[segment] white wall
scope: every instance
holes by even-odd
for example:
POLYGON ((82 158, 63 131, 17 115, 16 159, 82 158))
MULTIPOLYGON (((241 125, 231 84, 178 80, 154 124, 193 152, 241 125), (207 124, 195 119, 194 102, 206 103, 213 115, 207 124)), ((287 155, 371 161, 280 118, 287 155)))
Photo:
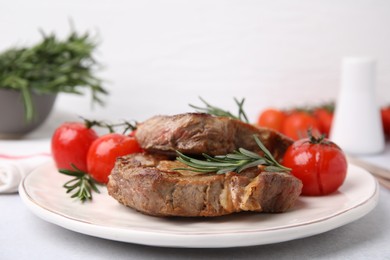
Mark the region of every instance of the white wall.
MULTIPOLYGON (((310 0, 292 1, 285 0, 273 1, 212 1, 208 0, 194 1, 158 1, 72 0, 68 1, 32 0, 0 0, 0 50, 16 44, 20 45, 33 43, 40 39, 38 28, 65 36, 69 31, 69 17, 73 20, 79 31, 89 30, 98 32, 101 41, 98 58, 107 68, 100 74, 111 82, 108 86, 111 93, 106 108, 93 110, 90 116, 136 119, 140 120, 154 114, 168 114, 189 111, 188 103, 200 104, 197 97, 201 96, 211 102, 234 110, 233 96, 247 98, 247 111, 253 121, 261 109, 271 105, 283 107, 325 101, 336 98, 339 86, 340 63, 343 56, 360 55, 376 57, 378 61, 377 90, 380 104, 390 103, 390 1, 378 0, 314 1, 310 0)), ((79 98, 61 94, 56 108, 74 113, 90 107, 89 99, 85 97, 79 98)))

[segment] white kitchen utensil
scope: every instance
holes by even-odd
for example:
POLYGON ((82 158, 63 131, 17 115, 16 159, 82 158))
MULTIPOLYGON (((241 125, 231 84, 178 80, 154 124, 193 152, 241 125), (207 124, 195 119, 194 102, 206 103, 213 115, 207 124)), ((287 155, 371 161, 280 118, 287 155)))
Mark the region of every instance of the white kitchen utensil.
POLYGON ((335 112, 333 124, 330 135, 331 140, 338 144, 345 152, 352 154, 371 154, 383 152, 385 143, 380 114, 380 110, 376 101, 375 90, 375 71, 376 63, 373 58, 365 57, 352 57, 350 58, 344 58, 342 64, 342 71, 341 86, 335 112))

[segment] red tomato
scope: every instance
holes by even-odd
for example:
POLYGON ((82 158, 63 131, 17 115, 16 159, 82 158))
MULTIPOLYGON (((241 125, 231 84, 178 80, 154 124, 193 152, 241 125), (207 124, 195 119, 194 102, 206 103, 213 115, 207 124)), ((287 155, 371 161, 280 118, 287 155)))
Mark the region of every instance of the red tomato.
POLYGON ((319 108, 314 111, 314 115, 318 122, 321 133, 323 133, 327 136, 329 136, 330 131, 333 119, 333 113, 332 113, 326 109, 322 108, 319 108))
POLYGON ((270 108, 265 110, 260 114, 260 115, 258 119, 258 125, 262 127, 265 127, 273 129, 277 131, 281 131, 282 129, 283 123, 286 117, 285 113, 282 111, 275 109, 270 108))
POLYGON ((136 130, 131 131, 128 135, 128 136, 133 137, 135 137, 136 133, 136 130))
POLYGON ((125 155, 142 151, 138 143, 134 137, 132 137, 116 133, 111 133, 100 137, 94 141, 89 150, 87 155, 88 173, 97 181, 103 183, 108 183, 108 178, 115 163, 117 157, 125 155))
POLYGON ((307 137, 307 132, 310 128, 315 135, 316 135, 320 133, 318 121, 311 115, 308 113, 299 111, 295 111, 288 115, 283 124, 282 130, 281 132, 291 138, 295 140, 299 140, 299 139, 307 137))
POLYGON ((99 137, 93 129, 87 128, 85 124, 77 122, 69 122, 61 125, 56 129, 52 137, 51 141, 51 145, 52 155, 58 169, 66 169, 73 170, 70 164, 73 164, 79 169, 86 172, 87 170, 87 156, 88 150, 94 140, 95 140, 99 137))
POLYGON ((384 132, 387 138, 390 138, 390 106, 386 106, 388 107, 383 107, 381 110, 381 115, 382 121, 384 132))
POLYGON ((346 177, 347 169, 347 160, 342 150, 335 144, 327 139, 319 138, 317 139, 312 137, 310 138, 302 139, 295 142, 287 149, 283 159, 283 165, 292 169, 291 173, 302 181, 303 184, 302 195, 316 196, 329 194, 336 191, 343 183, 346 177))

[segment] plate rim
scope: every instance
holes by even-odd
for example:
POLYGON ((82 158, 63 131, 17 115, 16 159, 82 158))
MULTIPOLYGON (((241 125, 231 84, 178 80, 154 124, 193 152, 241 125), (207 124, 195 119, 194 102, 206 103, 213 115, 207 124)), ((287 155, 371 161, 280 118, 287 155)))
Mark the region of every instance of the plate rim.
MULTIPOLYGON (((379 199, 379 185, 375 178, 368 172, 362 168, 352 164, 348 164, 361 170, 370 176, 374 181, 375 185, 373 193, 363 201, 352 207, 320 219, 308 222, 295 224, 288 226, 271 228, 264 230, 252 230, 221 232, 205 233, 199 232, 193 233, 189 233, 170 231, 152 231, 111 226, 107 226, 71 217, 52 210, 34 200, 28 192, 25 186, 27 180, 32 174, 27 175, 22 181, 19 186, 19 195, 26 206, 37 216, 46 221, 72 231, 96 237, 117 241, 153 246, 185 248, 219 248, 261 245, 283 242, 315 235, 323 233, 352 222, 364 216, 376 207, 379 199), (206 238, 211 238, 215 238, 211 241, 205 242, 206 238), (231 243, 233 237, 237 238, 234 244, 231 243), (266 234, 269 236, 260 236, 260 234, 266 234), (283 233, 282 238, 278 235, 283 233), (177 243, 178 240, 182 242, 177 243)), ((52 162, 42 165, 32 172, 38 171, 52 162)))

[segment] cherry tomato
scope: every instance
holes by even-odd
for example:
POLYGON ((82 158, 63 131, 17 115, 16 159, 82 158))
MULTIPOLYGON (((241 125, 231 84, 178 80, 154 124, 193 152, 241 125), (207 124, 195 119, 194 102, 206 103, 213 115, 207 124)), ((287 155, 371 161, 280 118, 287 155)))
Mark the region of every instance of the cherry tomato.
POLYGON ((273 129, 277 131, 281 131, 282 129, 283 123, 286 117, 285 113, 283 111, 271 108, 264 110, 260 115, 258 119, 258 125, 262 127, 265 127, 273 129))
POLYGON ((288 115, 283 124, 282 130, 281 132, 291 138, 295 140, 299 140, 299 139, 307 137, 307 132, 310 128, 314 134, 316 135, 320 133, 320 128, 317 120, 310 114, 305 112, 298 111, 294 111, 288 115))
POLYGON ((388 107, 383 107, 381 110, 381 115, 382 121, 384 132, 387 138, 390 138, 390 106, 386 106, 388 107))
POLYGON ((347 171, 347 160, 342 150, 334 143, 327 139, 310 137, 296 141, 287 150, 283 159, 283 165, 292 169, 291 173, 302 181, 303 184, 302 195, 316 196, 329 194, 336 191, 343 183, 346 177, 347 171))
POLYGON ((323 133, 327 136, 329 136, 330 131, 333 119, 333 113, 324 108, 316 108, 314 112, 314 117, 317 119, 321 133, 323 133))
POLYGON ((136 133, 136 130, 131 131, 128 135, 128 136, 133 137, 135 137, 136 133))
POLYGON ((73 170, 70 164, 73 164, 79 169, 86 172, 87 170, 87 154, 92 142, 96 140, 99 137, 93 129, 87 128, 85 124, 78 122, 68 122, 64 123, 57 128, 53 134, 51 141, 51 145, 52 155, 58 169, 66 169, 73 170))
POLYGON ((138 143, 134 137, 132 137, 116 133, 111 133, 100 137, 93 142, 88 152, 87 159, 88 169, 88 173, 97 181, 103 183, 108 183, 108 178, 115 163, 117 157, 125 155, 142 151, 138 143))

